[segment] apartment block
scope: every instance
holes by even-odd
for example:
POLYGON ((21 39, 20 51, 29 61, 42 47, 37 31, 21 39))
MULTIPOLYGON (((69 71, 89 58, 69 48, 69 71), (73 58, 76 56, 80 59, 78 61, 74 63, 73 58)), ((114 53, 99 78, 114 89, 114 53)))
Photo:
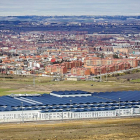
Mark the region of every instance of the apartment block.
POLYGON ((81 76, 90 75, 90 70, 86 68, 73 67, 71 70, 71 74, 74 75, 81 76))
POLYGON ((108 59, 94 58, 87 58, 84 60, 84 64, 85 68, 87 66, 99 66, 106 65, 117 64, 122 62, 125 63, 129 63, 130 65, 130 67, 138 67, 136 66, 140 65, 140 60, 127 58, 125 59, 108 59))
POLYGON ((67 73, 67 68, 64 66, 58 65, 60 64, 56 64, 54 65, 50 65, 45 67, 45 71, 49 73, 53 73, 51 72, 56 73, 63 74, 67 73))
POLYGON ((108 73, 116 71, 118 71, 126 69, 130 69, 130 64, 126 62, 124 63, 123 61, 122 63, 114 64, 103 66, 95 66, 91 68, 91 73, 95 75, 108 73))
POLYGON ((63 62, 61 65, 65 66, 67 69, 70 69, 74 67, 81 67, 82 66, 82 62, 78 60, 74 61, 68 62, 63 62))

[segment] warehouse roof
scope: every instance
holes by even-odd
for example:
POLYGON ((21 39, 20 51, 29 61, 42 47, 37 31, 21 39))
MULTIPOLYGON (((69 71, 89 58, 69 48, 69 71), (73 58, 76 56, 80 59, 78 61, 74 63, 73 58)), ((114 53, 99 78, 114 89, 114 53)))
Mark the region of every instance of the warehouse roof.
MULTIPOLYGON (((4 96, 0 97, 0 111, 7 111, 26 110, 37 110, 52 111, 56 111, 73 110, 79 110, 84 109, 88 111, 91 110, 98 110, 117 109, 119 105, 119 100, 120 102, 121 109, 122 108, 127 107, 125 108, 137 107, 137 105, 140 105, 140 91, 119 91, 117 92, 106 92, 94 93, 90 93, 91 95, 92 96, 70 97, 65 97, 61 98, 47 94, 43 94, 40 96, 21 96, 17 97, 13 96, 14 97, 8 96, 4 96)), ((78 92, 76 91, 59 91, 58 93, 62 94, 65 93, 70 93, 77 94, 78 92)), ((79 95, 80 93, 87 94, 90 92, 81 91, 79 91, 79 95)))

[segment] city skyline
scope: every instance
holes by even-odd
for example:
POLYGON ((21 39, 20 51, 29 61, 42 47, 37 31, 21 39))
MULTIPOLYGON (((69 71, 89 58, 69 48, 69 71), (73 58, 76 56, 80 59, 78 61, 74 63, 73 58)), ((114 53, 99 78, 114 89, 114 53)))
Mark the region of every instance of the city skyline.
POLYGON ((52 16, 56 15, 60 16, 65 15, 77 15, 75 16, 82 15, 112 15, 110 16, 117 15, 140 15, 140 8, 139 10, 140 1, 138 0, 117 0, 119 1, 111 0, 99 0, 101 1, 95 0, 75 0, 77 1, 71 0, 72 1, 64 0, 52 0, 54 1, 46 0, 39 0, 41 1, 33 0, 29 0, 31 1, 26 0, 22 1, 16 0, 6 0, 0 2, 0 16, 20 16, 29 15, 46 16, 50 15, 52 16))

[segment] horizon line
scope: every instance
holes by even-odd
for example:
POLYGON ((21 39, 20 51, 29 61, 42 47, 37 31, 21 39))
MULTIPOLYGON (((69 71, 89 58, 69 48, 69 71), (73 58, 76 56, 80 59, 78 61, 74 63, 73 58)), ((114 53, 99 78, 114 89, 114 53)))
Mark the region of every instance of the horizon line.
POLYGON ((136 14, 132 15, 3 15, 5 16, 1 15, 0 16, 1 17, 11 17, 22 16, 20 17, 25 16, 140 16, 140 14, 138 15, 134 15, 136 14))

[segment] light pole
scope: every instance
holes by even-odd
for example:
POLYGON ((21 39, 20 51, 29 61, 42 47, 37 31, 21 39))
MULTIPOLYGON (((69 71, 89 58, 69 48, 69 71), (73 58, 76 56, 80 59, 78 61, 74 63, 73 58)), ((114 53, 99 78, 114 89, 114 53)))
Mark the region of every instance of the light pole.
POLYGON ((35 74, 33 74, 33 84, 35 88, 35 74))
POLYGON ((107 80, 107 71, 106 73, 106 82, 107 80))
POLYGON ((22 122, 24 123, 23 111, 23 102, 21 102, 22 107, 21 105, 22 109, 22 122))
MULTIPOLYGON (((71 111, 71 104, 72 100, 70 100, 70 113, 71 111)), ((70 114, 70 119, 71 117, 71 112, 70 114)))
POLYGON ((100 70, 100 83, 102 81, 101 72, 101 67, 100 70))
POLYGON ((107 67, 106 72, 106 82, 107 80, 107 76, 109 69, 107 67))
POLYGON ((62 118, 62 122, 63 120, 63 109, 62 112, 62 116, 61 114, 62 118))
POLYGON ((120 99, 122 98, 119 98, 119 118, 120 116, 120 99))

